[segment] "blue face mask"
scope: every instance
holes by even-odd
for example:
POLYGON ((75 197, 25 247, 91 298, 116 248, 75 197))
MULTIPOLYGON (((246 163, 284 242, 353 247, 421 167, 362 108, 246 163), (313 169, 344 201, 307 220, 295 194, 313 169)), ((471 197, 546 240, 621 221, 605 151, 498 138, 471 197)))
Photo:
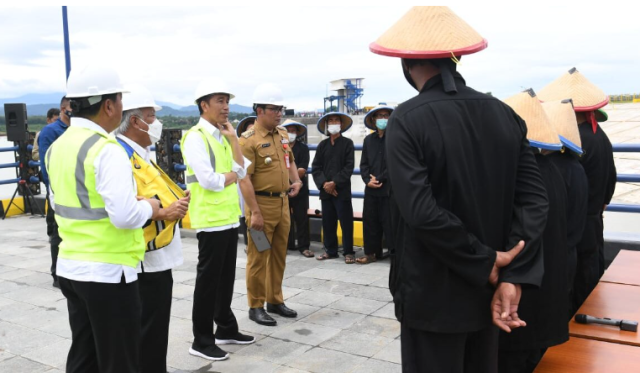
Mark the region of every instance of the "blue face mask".
POLYGON ((388 119, 376 119, 376 127, 381 130, 385 130, 387 126, 388 119))

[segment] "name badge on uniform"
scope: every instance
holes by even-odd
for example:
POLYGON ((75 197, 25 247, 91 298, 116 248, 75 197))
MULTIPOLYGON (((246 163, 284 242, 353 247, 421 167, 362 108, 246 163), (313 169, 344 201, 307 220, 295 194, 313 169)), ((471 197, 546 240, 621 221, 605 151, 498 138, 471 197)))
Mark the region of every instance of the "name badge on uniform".
POLYGON ((263 143, 265 144, 261 144, 261 148, 265 148, 270 147, 271 143, 263 143))
POLYGON ((289 142, 289 140, 287 139, 282 139, 281 142, 283 144, 288 144, 289 142))

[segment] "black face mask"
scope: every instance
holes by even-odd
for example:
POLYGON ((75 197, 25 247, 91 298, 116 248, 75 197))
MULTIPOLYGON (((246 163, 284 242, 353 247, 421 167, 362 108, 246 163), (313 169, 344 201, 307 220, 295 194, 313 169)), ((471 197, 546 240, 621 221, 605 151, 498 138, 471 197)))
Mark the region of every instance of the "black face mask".
POLYGON ((401 61, 401 63, 404 76, 407 81, 414 89, 418 90, 418 89, 409 72, 409 71, 404 62, 402 58, 401 61))

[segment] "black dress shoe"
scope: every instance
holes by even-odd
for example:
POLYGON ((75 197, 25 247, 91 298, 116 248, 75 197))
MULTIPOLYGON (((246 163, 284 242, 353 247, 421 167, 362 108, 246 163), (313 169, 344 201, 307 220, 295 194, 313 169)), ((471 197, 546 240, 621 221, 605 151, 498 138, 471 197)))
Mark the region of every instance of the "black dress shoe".
POLYGON ((276 326, 278 322, 265 312, 264 308, 250 308, 249 313, 249 319, 259 324, 269 326, 276 326))
POLYGON ((267 312, 274 313, 276 313, 283 317, 292 318, 297 317, 297 312, 289 308, 283 303, 284 304, 275 305, 268 303, 267 304, 267 312))

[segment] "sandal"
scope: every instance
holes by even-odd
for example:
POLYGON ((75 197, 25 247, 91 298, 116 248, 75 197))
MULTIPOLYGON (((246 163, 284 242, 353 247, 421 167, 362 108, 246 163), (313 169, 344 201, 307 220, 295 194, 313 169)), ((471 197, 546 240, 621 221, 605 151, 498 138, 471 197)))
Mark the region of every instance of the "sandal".
POLYGON ((337 256, 332 256, 326 253, 324 253, 317 257, 315 258, 320 261, 328 259, 334 259, 339 257, 337 256))
POLYGON ((355 256, 352 254, 349 254, 345 255, 345 263, 347 264, 351 264, 355 263, 355 256))
POLYGON ((356 262, 359 264, 367 264, 372 263, 377 261, 376 256, 372 254, 370 255, 366 255, 362 257, 356 259, 356 262))
POLYGON ((300 254, 308 258, 313 258, 315 256, 313 252, 312 252, 308 249, 307 249, 299 253, 302 253, 300 254))

